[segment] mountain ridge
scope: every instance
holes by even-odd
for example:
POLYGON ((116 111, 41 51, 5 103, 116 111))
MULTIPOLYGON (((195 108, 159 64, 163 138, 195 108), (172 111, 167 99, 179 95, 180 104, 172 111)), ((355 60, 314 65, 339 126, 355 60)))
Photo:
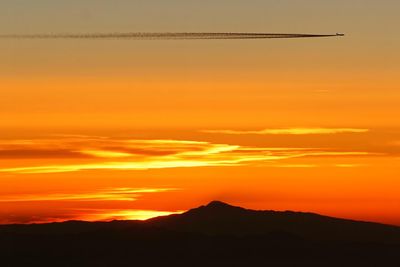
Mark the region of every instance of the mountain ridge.
POLYGON ((189 210, 183 213, 157 217, 142 221, 135 220, 129 221, 94 222, 72 221, 57 223, 20 225, 0 225, 0 234, 7 231, 22 232, 27 233, 31 232, 42 233, 50 232, 69 233, 91 231, 99 229, 118 229, 123 230, 129 228, 156 228, 176 232, 212 235, 227 235, 241 237, 245 236, 268 235, 272 233, 286 233, 302 239, 317 241, 367 242, 390 243, 400 243, 400 227, 378 223, 352 220, 332 217, 308 212, 261 210, 253 210, 231 205, 221 201, 213 201, 209 203, 189 210))
POLYGON ((314 213, 287 211, 257 210, 246 209, 228 204, 220 201, 213 201, 208 204, 190 210, 182 214, 179 214, 154 218, 147 221, 153 225, 175 231, 195 232, 205 234, 220 235, 218 234, 241 236, 267 234, 273 232, 284 232, 294 234, 302 238, 317 240, 346 241, 351 242, 391 242, 400 243, 400 227, 371 222, 357 221, 326 216, 314 213))
POLYGON ((334 218, 311 213, 301 213, 289 211, 256 211, 234 206, 218 201, 213 202, 190 210, 184 213, 155 218, 145 221, 128 221, 94 222, 71 221, 60 223, 21 225, 0 225, 0 254, 2 266, 86 266, 136 266, 137 264, 145 266, 258 266, 348 266, 400 266, 398 255, 400 248, 400 227, 364 222, 360 222, 334 218))

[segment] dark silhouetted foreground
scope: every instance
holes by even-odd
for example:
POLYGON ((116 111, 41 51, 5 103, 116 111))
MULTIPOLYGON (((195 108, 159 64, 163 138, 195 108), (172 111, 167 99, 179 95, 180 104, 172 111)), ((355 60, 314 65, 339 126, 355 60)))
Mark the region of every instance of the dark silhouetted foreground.
POLYGON ((231 206, 221 202, 211 202, 210 204, 189 211, 183 214, 157 218, 146 221, 117 221, 106 223, 71 222, 36 225, 18 225, 0 226, 0 266, 400 266, 400 227, 338 219, 307 213, 263 211, 254 211, 231 206))

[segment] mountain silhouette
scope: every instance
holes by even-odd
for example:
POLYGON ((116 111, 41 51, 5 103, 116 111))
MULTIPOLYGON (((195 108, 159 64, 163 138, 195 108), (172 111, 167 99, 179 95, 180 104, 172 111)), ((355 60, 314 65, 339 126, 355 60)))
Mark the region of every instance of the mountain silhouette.
POLYGON ((155 218, 145 221, 81 222, 77 221, 32 225, 8 225, 0 226, 0 266, 257 266, 400 266, 400 227, 381 224, 340 219, 308 213, 286 211, 282 212, 272 211, 255 211, 233 206, 219 201, 213 201, 207 205, 192 209, 185 213, 155 218))
POLYGON ((274 211, 256 211, 234 206, 218 201, 212 201, 208 205, 193 209, 185 213, 181 214, 155 218, 147 221, 157 226, 176 231, 183 231, 210 234, 219 234, 241 236, 267 234, 277 232, 292 234, 302 238, 317 240, 343 241, 354 242, 377 242, 400 243, 400 228, 398 227, 374 223, 333 218, 312 213, 308 213, 287 211, 282 212, 274 211))

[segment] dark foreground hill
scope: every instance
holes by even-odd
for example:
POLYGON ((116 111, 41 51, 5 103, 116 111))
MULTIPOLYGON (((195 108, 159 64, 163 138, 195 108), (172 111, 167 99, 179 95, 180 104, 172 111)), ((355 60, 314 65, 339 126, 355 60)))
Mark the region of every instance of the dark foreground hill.
POLYGON ((308 213, 261 211, 248 210, 216 201, 182 214, 156 218, 144 222, 138 221, 122 221, 89 223, 76 221, 38 225, 16 225, 0 226, 0 266, 400 266, 400 227, 339 219, 308 213))

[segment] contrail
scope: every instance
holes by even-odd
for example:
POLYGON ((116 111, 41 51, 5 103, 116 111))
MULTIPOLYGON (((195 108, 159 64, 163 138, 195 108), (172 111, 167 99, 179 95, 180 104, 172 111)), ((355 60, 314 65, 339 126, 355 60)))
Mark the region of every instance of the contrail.
POLYGON ((230 32, 210 33, 196 33, 184 32, 182 33, 98 33, 76 34, 16 34, 0 35, 0 38, 5 39, 124 39, 147 40, 179 40, 202 39, 267 39, 290 38, 309 38, 332 37, 343 36, 343 34, 296 34, 274 33, 234 33, 230 32))

